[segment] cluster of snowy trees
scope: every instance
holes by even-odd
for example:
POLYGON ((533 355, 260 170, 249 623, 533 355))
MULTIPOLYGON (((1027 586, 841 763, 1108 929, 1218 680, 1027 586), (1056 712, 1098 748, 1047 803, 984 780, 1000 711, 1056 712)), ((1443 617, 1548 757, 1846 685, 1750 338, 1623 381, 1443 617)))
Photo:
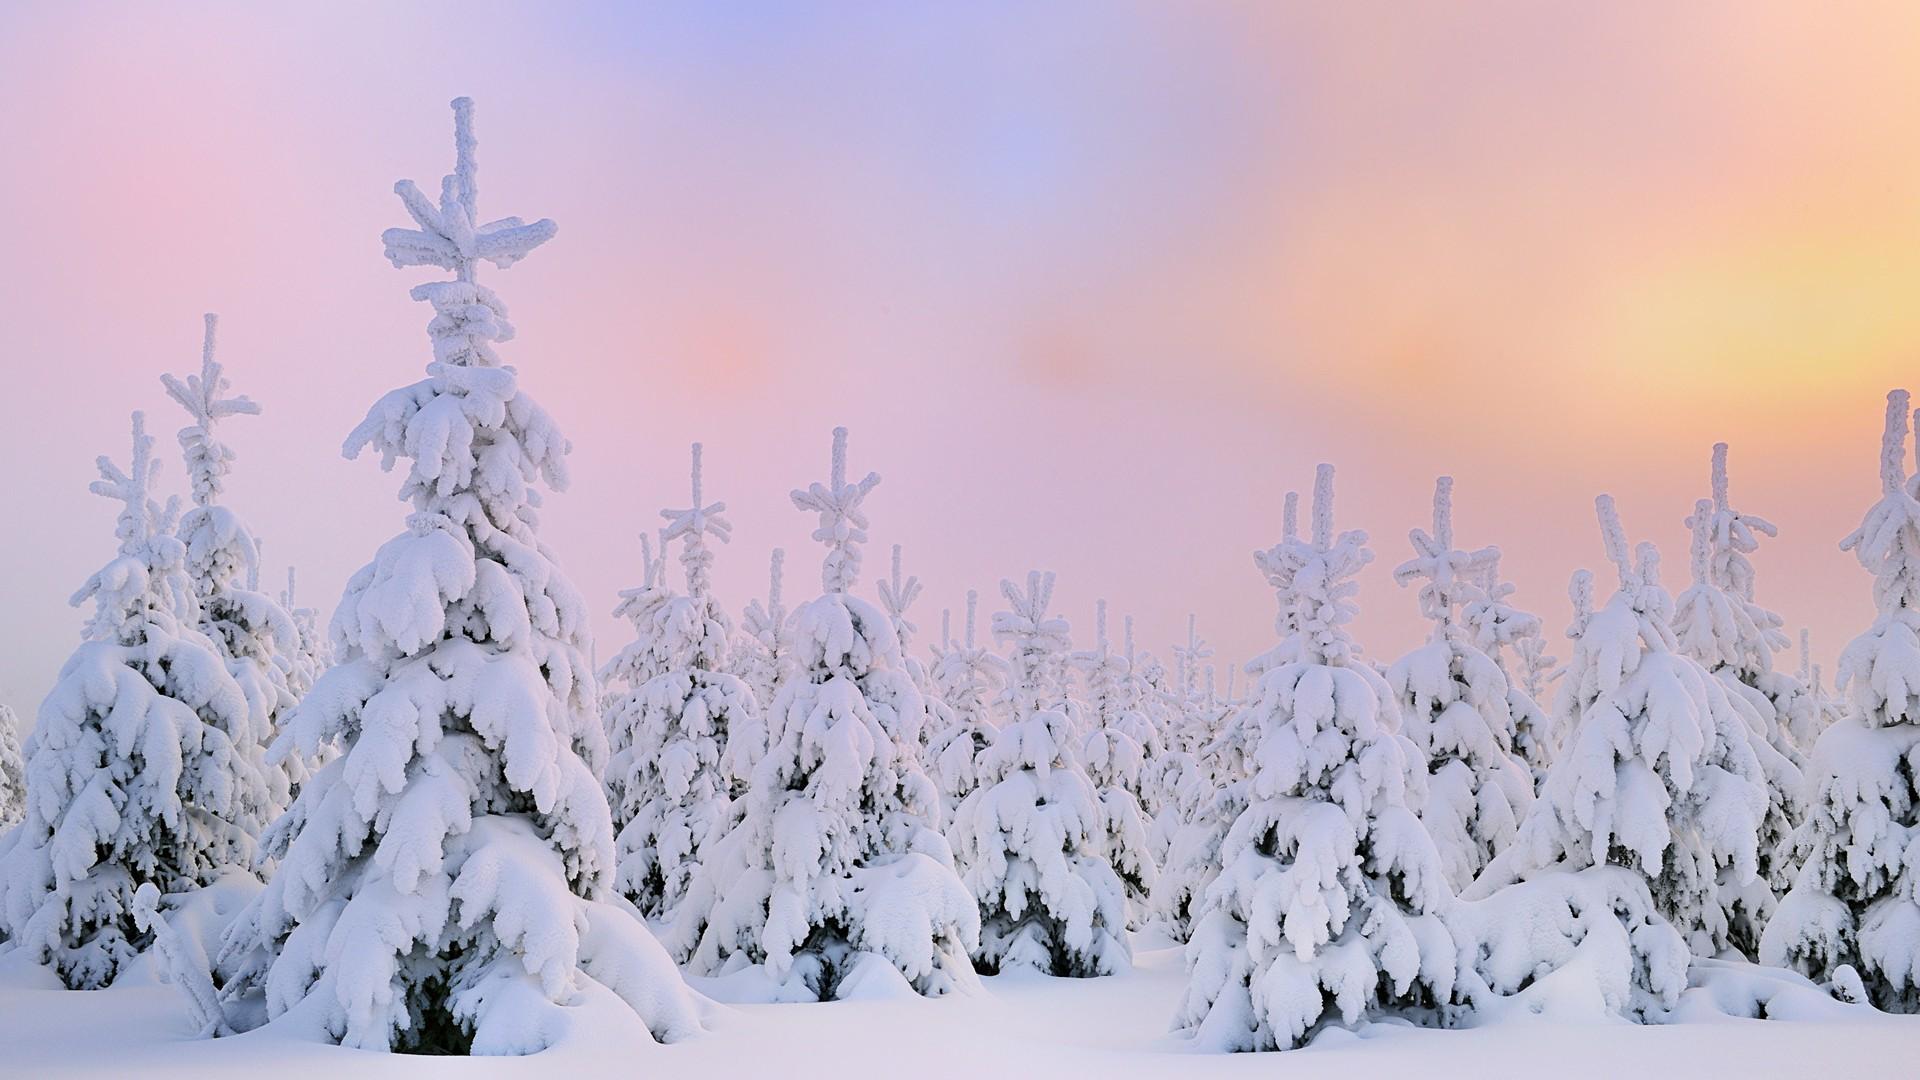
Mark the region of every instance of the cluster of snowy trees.
POLYGON ((1774 526, 1731 507, 1723 444, 1692 516, 1688 587, 1672 595, 1651 544, 1631 547, 1611 497, 1596 500, 1602 545, 1619 585, 1597 605, 1591 573, 1575 574, 1569 660, 1557 665, 1540 620, 1515 606, 1496 548, 1456 544, 1451 478, 1436 482, 1432 518, 1394 573, 1433 628, 1425 643, 1390 664, 1372 661, 1350 632, 1369 538, 1335 528, 1333 468, 1319 467, 1303 532, 1294 494, 1281 505, 1281 538, 1253 558, 1276 603, 1274 646, 1221 679, 1193 623, 1170 671, 1097 607, 1089 643, 1054 608, 1051 572, 1005 582, 983 639, 977 593, 920 656, 900 548, 870 601, 860 587, 876 474, 850 475, 846 429, 834 430, 827 479, 791 492, 822 550, 819 594, 788 608, 778 550, 767 595, 735 619, 713 598, 714 549, 732 534, 693 445, 690 500, 641 541, 640 584, 618 595, 633 638, 596 671, 588 607, 538 532, 543 490, 563 489, 570 444, 498 351, 514 330, 479 270, 513 265, 556 235, 552 221, 480 217, 470 102, 455 101, 456 165, 434 200, 405 180, 395 187, 414 224, 382 237, 393 265, 447 271, 411 293, 432 308, 427 375, 380 398, 345 444, 400 472, 405 524, 349 582, 324 636, 314 612, 260 590, 260 543, 222 496, 234 459, 219 426, 259 407, 230 393, 209 317, 199 372, 163 383, 190 421, 179 433, 192 500, 159 500, 152 440, 137 412, 127 467, 102 457, 93 490, 119 504, 116 555, 74 595, 94 611, 21 751, 17 719, 0 706, 0 936, 78 990, 105 987, 151 949, 211 1036, 277 1023, 358 1048, 505 1053, 542 1049, 583 999, 624 1009, 662 1041, 699 1033, 705 1005, 686 980, 756 969, 782 1001, 894 992, 942 995, 1016 968, 1076 979, 1124 971, 1138 930, 1184 942, 1190 981, 1174 1025, 1211 1049, 1272 1050, 1383 1015, 1444 1026, 1510 1010, 1666 1019, 1711 957, 1793 968, 1843 1000, 1920 1012, 1920 789, 1920 472, 1907 476, 1908 398, 1889 396, 1879 500, 1844 544, 1873 576, 1877 620, 1843 655, 1833 697, 1802 653, 1797 675, 1775 668, 1785 623, 1757 601, 1753 555, 1774 526), (210 948, 168 921, 214 887, 247 897, 210 948))

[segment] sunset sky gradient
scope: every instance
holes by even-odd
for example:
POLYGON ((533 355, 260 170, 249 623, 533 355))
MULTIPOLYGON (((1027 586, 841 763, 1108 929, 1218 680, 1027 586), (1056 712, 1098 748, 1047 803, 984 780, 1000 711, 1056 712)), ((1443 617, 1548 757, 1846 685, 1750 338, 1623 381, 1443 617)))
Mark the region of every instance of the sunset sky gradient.
POLYGON ((1422 635, 1414 595, 1390 582, 1439 472, 1455 475, 1458 539, 1501 546, 1521 604, 1543 614, 1561 656, 1568 573, 1602 566, 1592 496, 1614 492, 1631 536, 1661 544, 1670 588, 1685 587, 1685 514, 1706 491, 1709 445, 1730 441, 1735 505, 1780 525, 1757 558, 1761 596, 1830 658, 1870 620, 1869 579, 1836 545, 1872 499, 1883 393, 1920 378, 1920 6, 1909 4, 1083 4, 396 5, 0 6, 0 334, 4 334, 0 698, 30 715, 82 628, 65 598, 113 553, 113 505, 86 492, 96 453, 126 456, 127 411, 143 407, 170 458, 181 419, 158 378, 196 365, 202 311, 219 311, 228 372, 266 411, 225 428, 240 456, 229 499, 265 540, 270 575, 297 563, 306 600, 330 611, 348 575, 403 525, 395 478, 339 455, 340 442, 378 395, 421 375, 429 311, 406 291, 430 275, 385 264, 378 234, 406 221, 391 183, 407 176, 432 189, 452 164, 449 98, 477 98, 482 215, 556 218, 560 235, 513 271, 490 273, 520 332, 503 350, 574 441, 572 490, 551 501, 544 534, 595 609, 602 657, 626 639, 607 611, 639 574, 636 534, 686 498, 687 443, 705 441, 709 496, 727 500, 737 531, 716 572, 730 607, 764 590, 767 549, 788 547, 792 595, 817 588, 818 551, 785 493, 825 474, 831 426, 852 428, 852 468, 880 470, 865 591, 896 541, 928 589, 915 613, 923 644, 965 593, 1036 566, 1060 571, 1059 600, 1083 637, 1104 594, 1163 656, 1193 610, 1225 665, 1270 645, 1272 601, 1247 554, 1278 539, 1283 492, 1310 486, 1315 461, 1339 466, 1339 524, 1370 531, 1378 560, 1363 579, 1359 638, 1373 656, 1395 657, 1422 635))

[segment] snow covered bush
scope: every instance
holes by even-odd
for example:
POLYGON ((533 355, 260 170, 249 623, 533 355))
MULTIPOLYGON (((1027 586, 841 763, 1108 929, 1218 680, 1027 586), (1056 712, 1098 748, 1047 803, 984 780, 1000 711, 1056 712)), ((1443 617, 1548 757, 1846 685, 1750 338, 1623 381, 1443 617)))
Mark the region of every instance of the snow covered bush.
POLYGON ((1494 548, 1470 552, 1454 549, 1451 515, 1451 476, 1436 481, 1432 533, 1415 528, 1410 535, 1417 556, 1394 570, 1394 579, 1404 586, 1418 580, 1421 613, 1435 624, 1429 642, 1395 663, 1386 673, 1412 743, 1423 756, 1428 773, 1426 801, 1418 811, 1441 856, 1449 884, 1455 891, 1468 885, 1496 852, 1511 842, 1534 796, 1531 771, 1514 755, 1515 726, 1506 674, 1474 641, 1460 609, 1481 596, 1476 583, 1498 556, 1494 548))
POLYGON ((232 415, 258 415, 260 407, 246 396, 223 397, 231 385, 215 356, 216 315, 206 314, 200 372, 185 377, 161 376, 165 391, 188 413, 191 423, 178 432, 191 485, 192 507, 181 517, 177 532, 187 552, 187 568, 199 615, 200 629, 220 648, 232 676, 247 698, 247 728, 235 734, 235 749, 246 761, 246 775, 262 777, 267 788, 243 798, 236 812, 245 816, 239 824, 255 837, 285 808, 293 789, 306 777, 305 763, 290 756, 277 769, 265 766, 265 750, 296 701, 287 679, 299 644, 299 630, 291 616, 274 598, 258 589, 260 549, 241 517, 219 501, 236 455, 217 436, 218 421, 232 415))
POLYGON ((613 831, 599 773, 608 751, 597 713, 586 608, 538 536, 539 486, 563 488, 569 442, 494 351, 513 334, 498 296, 475 280, 479 262, 510 266, 555 234, 553 223, 477 217, 471 102, 455 100, 457 163, 435 206, 408 181, 395 186, 418 228, 389 230, 382 239, 394 265, 446 267, 455 279, 416 286, 411 295, 434 306, 427 378, 382 397, 344 444, 349 458, 371 446, 387 468, 406 460, 400 496, 411 508, 406 527, 351 578, 332 622, 338 662, 318 679, 272 747, 273 757, 335 745, 341 752, 309 779, 269 837, 281 863, 268 885, 231 926, 219 959, 225 994, 238 1005, 257 991, 266 1017, 352 1047, 505 1054, 542 1050, 589 982, 621 999, 653 1036, 671 1041, 698 1031, 697 1008, 669 958, 628 908, 606 901, 615 871, 613 831))
POLYGON ((219 647, 201 632, 183 543, 172 534, 176 506, 154 503, 152 445, 140 413, 134 413, 131 466, 124 472, 103 456, 91 491, 120 503, 117 555, 73 596, 73 604, 94 603, 83 644, 69 658, 44 703, 26 751, 26 814, 0 860, 0 924, 13 944, 54 969, 70 989, 97 989, 107 985, 150 939, 135 923, 131 899, 138 887, 150 883, 165 895, 206 884, 226 869, 250 867, 256 850, 255 825, 268 788, 245 744, 254 737, 246 695, 230 674, 219 647))
POLYGON ((1107 831, 1102 800, 1077 758, 1074 725, 1064 706, 1059 679, 1068 644, 1066 620, 1049 614, 1054 575, 1030 573, 1025 591, 1004 580, 1001 589, 1010 609, 994 615, 994 637, 1010 648, 1012 713, 980 756, 981 784, 956 810, 950 833, 966 885, 979 901, 981 920, 977 965, 990 973, 1024 966, 1057 976, 1080 977, 1111 974, 1128 966, 1126 888, 1103 852, 1107 831))
POLYGON ((1449 897, 1438 852, 1405 800, 1410 763, 1392 729, 1393 702, 1384 680, 1357 657, 1346 627, 1354 613, 1355 575, 1371 560, 1361 531, 1333 534, 1331 466, 1317 472, 1310 538, 1284 541, 1258 561, 1264 574, 1279 577, 1294 634, 1254 688, 1246 710, 1255 735, 1248 803, 1225 837, 1221 875, 1209 888, 1188 951, 1189 982, 1177 1023, 1210 1049, 1254 1050, 1300 1046, 1326 1025, 1354 1026, 1374 1016, 1436 1017, 1453 992, 1456 950, 1440 915, 1449 897))
POLYGON ((924 701, 903 665, 894 624, 882 610, 852 594, 868 523, 861 503, 880 479, 874 473, 853 484, 845 479, 845 429, 835 429, 830 481, 791 493, 795 507, 818 515, 814 537, 828 548, 822 574, 824 594, 794 610, 781 635, 792 664, 766 714, 769 742, 745 797, 745 816, 704 862, 694 888, 713 905, 703 913, 690 898, 674 932, 676 943, 697 939, 691 951, 693 970, 710 974, 760 962, 788 996, 830 1000, 870 976, 873 964, 889 966, 920 994, 941 994, 973 979, 967 956, 978 941, 978 914, 937 828, 942 814, 937 789, 917 763, 914 741, 924 716, 924 701))
POLYGON ((1920 851, 1914 843, 1920 822, 1920 624, 1920 476, 1905 476, 1908 394, 1899 390, 1889 393, 1881 458, 1882 496, 1842 543, 1874 577, 1875 619, 1842 653, 1837 683, 1851 708, 1818 738, 1808 770, 1811 799, 1795 845, 1806 855, 1793 885, 1766 927, 1759 951, 1763 962, 1794 967, 1842 995, 1891 1011, 1920 1012, 1920 851))
POLYGON ((1745 723, 1719 682, 1678 651, 1669 620, 1673 601, 1659 582, 1657 552, 1643 543, 1632 558, 1610 496, 1596 499, 1605 550, 1619 572, 1620 588, 1602 610, 1576 617, 1578 634, 1562 687, 1563 711, 1577 719, 1514 843, 1497 855, 1462 897, 1485 902, 1480 919, 1463 913, 1461 954, 1494 994, 1520 988, 1529 969, 1539 975, 1577 956, 1596 929, 1604 930, 1582 967, 1609 972, 1596 1008, 1640 1020, 1672 1007, 1685 983, 1688 946, 1709 957, 1727 946, 1740 891, 1757 878, 1757 838, 1766 805, 1763 779, 1749 744, 1745 723), (1530 939, 1516 938, 1509 927, 1520 919, 1537 928, 1530 939), (1617 916, 1620 931, 1603 925, 1602 910, 1617 916), (1477 930, 1501 935, 1498 941, 1481 938, 1477 930))
POLYGON ((757 703, 745 683, 723 668, 732 631, 728 617, 711 596, 711 537, 725 543, 732 533, 721 503, 703 503, 700 443, 692 448, 692 507, 663 511, 662 546, 680 539, 687 592, 676 596, 661 583, 662 565, 648 566, 643 587, 624 592, 615 613, 633 621, 637 639, 602 670, 603 684, 620 688, 608 694, 605 715, 613 752, 607 768, 607 788, 617 837, 618 887, 647 918, 669 917, 685 895, 706 847, 735 823, 734 799, 743 792, 761 742, 757 703))

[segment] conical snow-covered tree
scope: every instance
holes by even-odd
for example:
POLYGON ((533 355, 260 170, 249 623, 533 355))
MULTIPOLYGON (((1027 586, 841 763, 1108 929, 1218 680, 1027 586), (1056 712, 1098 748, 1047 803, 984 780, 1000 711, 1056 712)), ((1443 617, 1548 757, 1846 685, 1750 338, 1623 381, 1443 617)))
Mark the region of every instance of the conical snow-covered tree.
POLYGON ((1747 725, 1720 682, 1680 652, 1669 622, 1674 601, 1659 582, 1657 551, 1643 542, 1632 557, 1610 495, 1595 500, 1606 552, 1619 573, 1620 587, 1604 608, 1576 619, 1579 629, 1562 692, 1577 720, 1515 842, 1500 853, 1462 896, 1480 901, 1504 884, 1523 883, 1462 920, 1463 954, 1479 949, 1467 997, 1517 992, 1544 971, 1565 966, 1586 948, 1588 968, 1599 976, 1603 1010, 1638 1019, 1654 1017, 1674 1003, 1687 978, 1686 945, 1708 957, 1727 947, 1744 890, 1758 875, 1757 841, 1766 806, 1765 782, 1750 746, 1747 725), (1516 925, 1551 926, 1559 931, 1515 940, 1516 925))
POLYGON ((998 727, 992 716, 993 706, 1009 680, 1006 660, 976 638, 978 592, 968 590, 963 638, 957 642, 951 636, 950 619, 943 617, 943 645, 937 650, 931 678, 934 691, 946 706, 948 726, 935 730, 926 743, 926 763, 939 789, 948 817, 981 783, 980 756, 992 742, 998 727))
POLYGON ((454 101, 456 165, 435 205, 406 180, 395 188, 418 227, 384 233, 387 256, 396 266, 450 269, 454 279, 415 286, 411 296, 434 307, 427 378, 383 396, 344 444, 349 458, 371 446, 389 468, 403 459, 407 527, 351 578, 332 623, 338 662, 319 678, 273 746, 273 756, 337 745, 341 754, 311 777, 273 833, 282 857, 277 873, 229 931, 221 963, 230 997, 261 989, 265 1014, 355 1048, 527 1053, 546 1046, 582 993, 621 1000, 653 1036, 671 1041, 699 1030, 697 1010, 670 959, 628 908, 605 902, 615 874, 614 835, 599 775, 608 751, 597 712, 586 607, 537 533, 540 486, 563 488, 568 441, 494 349, 513 335, 501 300, 475 278, 480 262, 509 267, 555 234, 553 222, 479 218, 470 101, 454 101))
POLYGON ((1891 1011, 1920 1012, 1920 865, 1916 864, 1915 834, 1920 833, 1920 589, 1920 476, 1905 476, 1908 394, 1898 389, 1889 394, 1881 458, 1882 496, 1842 543, 1874 577, 1875 620, 1842 654, 1837 682, 1851 708, 1818 738, 1808 770, 1811 799, 1795 845, 1806 854, 1794 885, 1765 929, 1760 951, 1763 962, 1791 966, 1831 986, 1838 994, 1891 1011))
POLYGON ((20 742, 20 723, 17 713, 8 705, 0 704, 0 833, 23 820, 26 809, 26 789, 24 765, 20 742))
POLYGON ((967 956, 978 940, 978 914, 937 828, 942 814, 937 788, 919 767, 914 740, 924 717, 924 701, 902 662, 895 626, 884 611, 853 594, 868 522, 862 503, 879 480, 877 473, 851 483, 846 480, 846 430, 835 429, 830 479, 791 494, 796 508, 818 515, 814 538, 824 544, 823 595, 793 610, 782 633, 792 665, 766 714, 769 742, 745 798, 745 815, 704 864, 697 887, 715 899, 691 956, 694 970, 711 973, 760 962, 788 996, 825 1000, 845 996, 872 979, 903 980, 923 994, 940 994, 973 978, 967 956))
POLYGON ((295 628, 296 638, 294 648, 282 656, 286 684, 296 703, 303 698, 320 674, 331 665, 331 650, 325 634, 319 629, 319 615, 315 609, 297 603, 297 574, 291 566, 287 570, 286 585, 279 598, 281 608, 289 614, 295 628))
POLYGON ((1795 744, 1809 754, 1822 733, 1844 714, 1844 705, 1841 699, 1828 691, 1824 684, 1822 666, 1812 661, 1809 630, 1802 628, 1799 634, 1799 664, 1796 677, 1807 689, 1812 707, 1795 713, 1789 733, 1795 744))
POLYGON ((1511 842, 1533 798, 1533 775, 1514 752, 1515 726, 1507 677, 1498 664, 1475 644, 1461 608, 1482 597, 1477 585, 1499 554, 1493 547, 1471 552, 1455 549, 1451 516, 1452 477, 1436 480, 1431 533, 1417 528, 1410 535, 1417 556, 1394 570, 1395 579, 1404 586, 1418 580, 1421 613, 1435 624, 1429 642, 1395 663, 1386 674, 1405 722, 1405 732, 1423 756, 1429 774, 1426 801, 1418 810, 1440 853, 1451 888, 1465 888, 1499 849, 1511 842))
POLYGON ((669 917, 686 895, 706 847, 735 823, 734 798, 745 790, 760 740, 758 706, 746 684, 723 668, 732 632, 729 619, 711 596, 711 538, 725 543, 732 534, 723 503, 703 502, 700 443, 692 448, 692 507, 663 511, 662 546, 680 539, 687 594, 675 596, 658 582, 660 566, 649 567, 642 588, 624 592, 617 613, 634 620, 637 640, 602 671, 603 683, 620 688, 608 695, 605 717, 613 752, 607 768, 607 788, 617 836, 618 888, 649 918, 669 917))
POLYGON ((208 884, 223 872, 249 867, 256 851, 257 807, 265 786, 241 741, 252 737, 247 700, 215 643, 199 630, 186 547, 172 532, 177 506, 154 502, 152 444, 140 413, 134 413, 131 464, 124 472, 103 455, 91 491, 119 503, 117 555, 74 595, 72 603, 95 605, 83 639, 40 708, 37 726, 26 748, 26 813, 0 862, 0 925, 15 944, 54 969, 70 989, 104 988, 149 940, 133 918, 132 896, 143 883, 169 894, 208 884))
MULTIPOLYGON (((1767 803, 1758 838, 1759 877, 1744 884, 1724 879, 1719 887, 1729 911, 1729 943, 1749 958, 1756 957, 1761 930, 1770 917, 1778 894, 1789 887, 1793 863, 1790 847, 1793 823, 1801 817, 1802 777, 1799 768, 1780 749, 1795 750, 1787 739, 1773 700, 1743 678, 1754 674, 1793 699, 1798 710, 1811 706, 1802 687, 1783 688, 1791 680, 1770 670, 1770 638, 1782 635, 1754 617, 1755 606, 1720 583, 1729 580, 1719 569, 1725 562, 1715 555, 1726 532, 1724 519, 1732 514, 1703 499, 1687 522, 1692 530, 1692 583, 1677 599, 1673 625, 1680 651, 1724 684, 1731 704, 1744 721, 1746 740, 1765 780, 1767 803)), ((1724 503, 1724 471, 1716 468, 1716 490, 1724 503)), ((1720 445, 1715 464, 1724 462, 1724 444, 1720 445)), ((1777 626, 1779 618, 1763 612, 1777 626)))
POLYGON ((1333 532, 1332 467, 1321 465, 1316 480, 1310 537, 1283 542, 1257 560, 1264 575, 1280 579, 1294 631, 1289 645, 1259 679, 1245 710, 1254 738, 1248 801, 1222 845, 1222 871, 1209 889, 1187 953, 1190 979, 1177 1022, 1208 1048, 1254 1050, 1299 1046, 1327 1025, 1353 1026, 1384 1014, 1421 1019, 1436 1014, 1453 993, 1455 948, 1439 913, 1449 896, 1438 852, 1406 801, 1407 744, 1394 734, 1393 700, 1386 682, 1360 659, 1346 628, 1354 613, 1355 576, 1371 559, 1362 531, 1333 532))
POLYGON ((239 757, 236 815, 245 829, 257 837, 285 807, 295 786, 305 779, 305 763, 291 756, 278 769, 265 766, 265 751, 296 701, 286 678, 300 633, 290 614, 276 600, 258 589, 259 548, 243 519, 219 500, 236 455, 217 435, 218 421, 233 415, 258 415, 260 407, 246 396, 225 397, 231 386, 215 356, 216 315, 206 314, 200 371, 182 378, 163 374, 162 385, 192 421, 178 433, 189 476, 193 506, 179 520, 178 535, 186 546, 188 575, 194 592, 201 630, 221 648, 231 674, 248 698, 247 729, 233 734, 239 757))
POLYGON ((1078 759, 1074 724, 1066 708, 1061 676, 1069 645, 1067 620, 1049 613, 1054 575, 1030 573, 1024 590, 1005 580, 1001 588, 1009 608, 993 617, 994 637, 1010 649, 1010 716, 981 756, 981 785, 955 811, 951 834, 966 884, 979 901, 981 922, 977 963, 990 973, 1024 966, 1057 976, 1080 977, 1111 974, 1128 966, 1126 888, 1103 852, 1107 833, 1102 800, 1078 759))
POLYGON ((879 581, 877 585, 882 610, 886 612, 893 625, 900 647, 903 665, 921 696, 926 708, 920 728, 914 734, 916 753, 925 761, 931 740, 951 726, 954 718, 944 700, 936 694, 926 667, 911 651, 912 639, 919 627, 907 617, 909 610, 922 591, 917 577, 902 574, 902 545, 896 544, 892 547, 890 577, 879 581))
POLYGON ((1473 644, 1497 663, 1508 681, 1508 706, 1514 722, 1513 751, 1531 771, 1536 791, 1552 762, 1556 743, 1553 721, 1541 701, 1555 664, 1555 657, 1547 654, 1542 622, 1538 617, 1514 607, 1510 600, 1516 586, 1500 577, 1498 548, 1486 564, 1477 593, 1462 608, 1461 621, 1473 644))
POLYGON ((1138 926, 1158 874, 1142 802, 1146 788, 1146 767, 1150 756, 1159 754, 1159 737, 1135 696, 1128 657, 1112 648, 1107 629, 1107 602, 1103 599, 1096 602, 1096 638, 1094 648, 1073 654, 1072 663, 1080 672, 1086 689, 1092 728, 1080 744, 1081 759, 1101 801, 1106 828, 1105 845, 1110 864, 1127 888, 1131 925, 1138 926))
POLYGON ((1776 528, 1767 520, 1730 508, 1726 443, 1714 445, 1711 468, 1712 501, 1700 500, 1687 523, 1703 551, 1704 566, 1695 572, 1695 584, 1678 599, 1674 625, 1685 651, 1727 684, 1730 694, 1751 708, 1762 738, 1795 768, 1787 797, 1798 791, 1797 769, 1805 761, 1803 749, 1795 743, 1790 731, 1807 725, 1806 713, 1815 706, 1803 681, 1773 667, 1772 654, 1789 646, 1782 617, 1755 602, 1755 572, 1749 557, 1758 548, 1758 536, 1776 536, 1776 528))

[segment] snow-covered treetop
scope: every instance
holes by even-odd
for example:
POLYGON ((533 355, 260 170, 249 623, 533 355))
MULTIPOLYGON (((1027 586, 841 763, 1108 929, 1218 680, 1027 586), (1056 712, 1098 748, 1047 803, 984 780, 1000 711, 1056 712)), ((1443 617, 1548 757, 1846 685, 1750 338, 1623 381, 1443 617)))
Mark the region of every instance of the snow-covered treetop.
POLYGON ((1064 694, 1061 666, 1070 650, 1070 625, 1063 617, 1048 614, 1055 582, 1054 572, 1030 571, 1024 590, 1004 578, 1000 589, 1010 609, 993 614, 992 636, 1010 649, 1010 688, 1018 715, 1023 717, 1035 710, 1058 706, 1064 694))
POLYGON ((221 397, 230 387, 222 365, 215 360, 217 315, 208 312, 205 316, 201 370, 198 374, 190 374, 183 380, 169 374, 161 375, 165 389, 188 413, 194 422, 180 431, 178 437, 187 463, 193 500, 199 506, 210 506, 218 497, 234 456, 232 450, 217 439, 214 429, 218 420, 236 414, 258 415, 260 406, 245 396, 221 397))
POLYGON ((454 172, 443 178, 437 207, 409 180, 398 181, 394 189, 419 228, 394 228, 382 233, 386 256, 396 268, 432 266, 454 271, 459 282, 473 283, 476 264, 483 260, 505 269, 554 236, 558 228, 552 220, 544 218, 529 224, 514 216, 480 224, 477 209, 476 141, 472 129, 472 100, 465 97, 454 99, 456 164, 454 172))
POLYGON ((1759 535, 1777 536, 1777 528, 1768 520, 1733 510, 1729 504, 1727 466, 1728 445, 1722 442, 1714 444, 1711 462, 1712 503, 1707 511, 1712 582, 1742 600, 1751 601, 1754 597, 1754 570, 1748 557, 1757 549, 1759 535))
POLYGON ((702 481, 702 444, 695 442, 691 448, 691 507, 684 509, 662 509, 659 514, 669 523, 661 529, 662 547, 676 539, 685 539, 681 560, 686 575, 688 596, 703 601, 709 594, 713 556, 705 540, 710 536, 723 543, 730 541, 731 525, 723 515, 726 508, 725 502, 704 503, 702 481))
POLYGON ((818 513, 818 526, 811 537, 827 546, 822 572, 823 588, 830 593, 847 592, 858 579, 861 558, 860 545, 867 541, 868 520, 862 506, 865 497, 881 481, 878 473, 870 472, 860 482, 849 484, 846 479, 847 428, 837 427, 833 432, 830 478, 826 485, 816 482, 804 490, 793 490, 790 496, 796 509, 818 513))
POLYGON ((912 636, 917 630, 917 626, 906 618, 906 613, 921 591, 919 580, 914 576, 902 577, 902 545, 896 544, 892 546, 891 577, 878 583, 878 589, 884 609, 889 616, 898 635, 903 653, 908 649, 912 636))
POLYGON ((1408 534, 1417 556, 1394 569, 1394 580, 1404 587, 1417 579, 1423 581, 1418 594, 1423 615, 1436 622, 1436 636, 1444 636, 1453 625, 1456 610, 1480 596, 1479 583, 1485 578, 1488 568, 1497 562, 1499 551, 1494 547, 1487 547, 1471 552, 1455 550, 1451 516, 1453 479, 1449 475, 1436 478, 1431 533, 1416 527, 1408 534))
POLYGON ((153 499, 151 492, 160 463, 152 458, 153 438, 146 433, 143 413, 135 410, 131 417, 132 446, 128 469, 123 471, 105 454, 95 459, 100 478, 90 483, 89 491, 122 504, 114 532, 119 541, 118 557, 88 579, 69 601, 76 607, 92 599, 97 605, 86 632, 90 640, 112 640, 152 588, 158 588, 160 599, 170 612, 186 611, 189 603, 188 585, 183 574, 169 573, 154 581, 149 571, 154 567, 182 568, 185 547, 170 535, 178 509, 177 498, 162 505, 153 499))
POLYGON ((1197 634, 1197 615, 1189 613, 1185 644, 1174 646, 1172 650, 1176 658, 1177 678, 1183 702, 1192 702, 1198 699, 1198 686, 1202 661, 1215 656, 1211 645, 1197 634))
POLYGON ((1902 389, 1889 392, 1881 454, 1882 497, 1869 509, 1860 526, 1841 541, 1841 549, 1852 551, 1861 564, 1875 577, 1874 596, 1877 609, 1882 616, 1920 609, 1920 506, 1904 473, 1904 450, 1908 429, 1908 392, 1902 389))
POLYGON ((1541 618, 1511 605, 1510 598, 1516 590, 1515 584, 1502 580, 1500 572, 1500 552, 1494 547, 1492 557, 1482 569, 1478 585, 1478 595, 1462 608, 1462 622, 1478 648, 1491 653, 1502 645, 1518 647, 1521 641, 1543 637, 1541 618))
POLYGON ((786 611, 782 601, 782 584, 785 554, 784 549, 776 548, 771 551, 769 574, 769 591, 765 606, 757 599, 750 602, 744 614, 744 626, 748 633, 770 648, 775 644, 781 627, 785 621, 786 611))
POLYGON ((1353 579, 1372 559, 1364 530, 1349 530, 1335 535, 1333 523, 1333 466, 1324 463, 1318 467, 1311 514, 1311 536, 1305 539, 1290 537, 1266 551, 1254 553, 1255 562, 1283 605, 1279 624, 1292 629, 1293 643, 1288 646, 1294 660, 1343 666, 1358 654, 1346 626, 1358 609, 1352 600, 1359 587, 1353 579))

